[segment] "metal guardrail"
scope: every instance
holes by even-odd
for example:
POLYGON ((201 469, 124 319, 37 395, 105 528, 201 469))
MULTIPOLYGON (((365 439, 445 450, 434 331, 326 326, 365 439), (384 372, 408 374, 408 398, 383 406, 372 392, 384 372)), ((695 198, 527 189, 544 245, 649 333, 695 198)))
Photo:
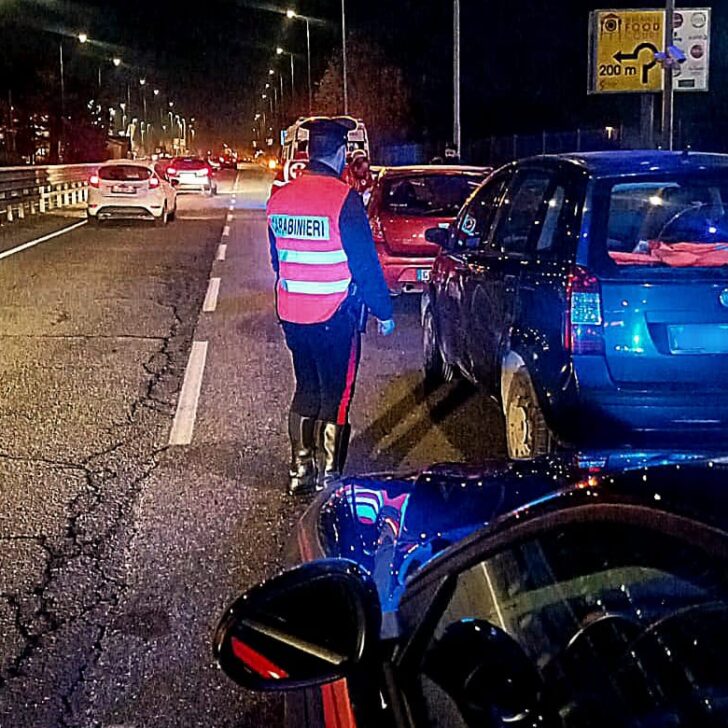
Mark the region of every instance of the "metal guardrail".
POLYGON ((84 202, 87 198, 88 179, 100 166, 96 164, 57 165, 43 166, 25 166, 0 168, 0 222, 12 222, 17 219, 23 219, 28 216, 84 202))

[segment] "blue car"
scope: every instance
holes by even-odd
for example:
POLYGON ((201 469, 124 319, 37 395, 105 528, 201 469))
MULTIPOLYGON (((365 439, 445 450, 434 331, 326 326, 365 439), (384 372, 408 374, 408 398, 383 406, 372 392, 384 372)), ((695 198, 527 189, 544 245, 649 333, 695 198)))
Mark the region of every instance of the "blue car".
POLYGON ((458 374, 482 387, 502 404, 509 457, 526 460, 551 451, 555 445, 614 446, 625 443, 688 447, 728 434, 728 155, 647 151, 570 154, 533 158, 508 165, 491 175, 466 203, 450 230, 428 229, 427 239, 442 246, 421 304, 425 377, 431 387, 458 374))
POLYGON ((728 725, 728 497, 728 463, 699 454, 631 453, 626 455, 550 456, 531 462, 491 462, 477 468, 445 464, 408 477, 347 478, 318 497, 299 524, 297 543, 303 563, 242 595, 224 614, 214 636, 214 655, 221 667, 239 686, 258 691, 286 691, 287 726, 446 728, 592 728, 713 727, 728 725))

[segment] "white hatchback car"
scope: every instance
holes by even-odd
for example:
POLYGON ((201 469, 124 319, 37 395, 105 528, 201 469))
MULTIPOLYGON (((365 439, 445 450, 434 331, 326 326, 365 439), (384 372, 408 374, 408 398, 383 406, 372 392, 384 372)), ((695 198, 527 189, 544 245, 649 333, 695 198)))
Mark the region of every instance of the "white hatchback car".
POLYGON ((114 160, 102 164, 89 181, 87 214, 90 223, 98 223, 103 220, 124 219, 150 220, 159 225, 165 225, 174 218, 177 210, 176 191, 167 181, 156 172, 153 162, 136 160, 114 160))

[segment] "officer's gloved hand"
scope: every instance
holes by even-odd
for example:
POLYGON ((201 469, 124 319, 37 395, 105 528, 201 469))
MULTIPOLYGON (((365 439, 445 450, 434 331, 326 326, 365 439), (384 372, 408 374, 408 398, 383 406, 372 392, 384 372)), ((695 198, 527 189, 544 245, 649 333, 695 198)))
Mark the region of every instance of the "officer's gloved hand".
POLYGON ((378 322, 378 330, 381 335, 385 336, 389 336, 394 332, 395 328, 395 322, 392 318, 387 320, 378 322))

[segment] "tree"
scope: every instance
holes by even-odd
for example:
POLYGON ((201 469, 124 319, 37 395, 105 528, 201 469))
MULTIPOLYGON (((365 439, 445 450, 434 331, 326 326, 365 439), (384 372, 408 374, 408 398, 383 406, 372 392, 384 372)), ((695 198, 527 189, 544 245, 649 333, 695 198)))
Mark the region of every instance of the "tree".
MULTIPOLYGON (((379 45, 369 38, 353 33, 347 41, 347 67, 349 112, 352 116, 363 119, 375 144, 386 143, 403 139, 409 130, 410 108, 410 95, 401 69, 391 63, 379 45)), ((315 113, 330 115, 343 113, 342 57, 339 51, 330 60, 315 97, 315 113)))

